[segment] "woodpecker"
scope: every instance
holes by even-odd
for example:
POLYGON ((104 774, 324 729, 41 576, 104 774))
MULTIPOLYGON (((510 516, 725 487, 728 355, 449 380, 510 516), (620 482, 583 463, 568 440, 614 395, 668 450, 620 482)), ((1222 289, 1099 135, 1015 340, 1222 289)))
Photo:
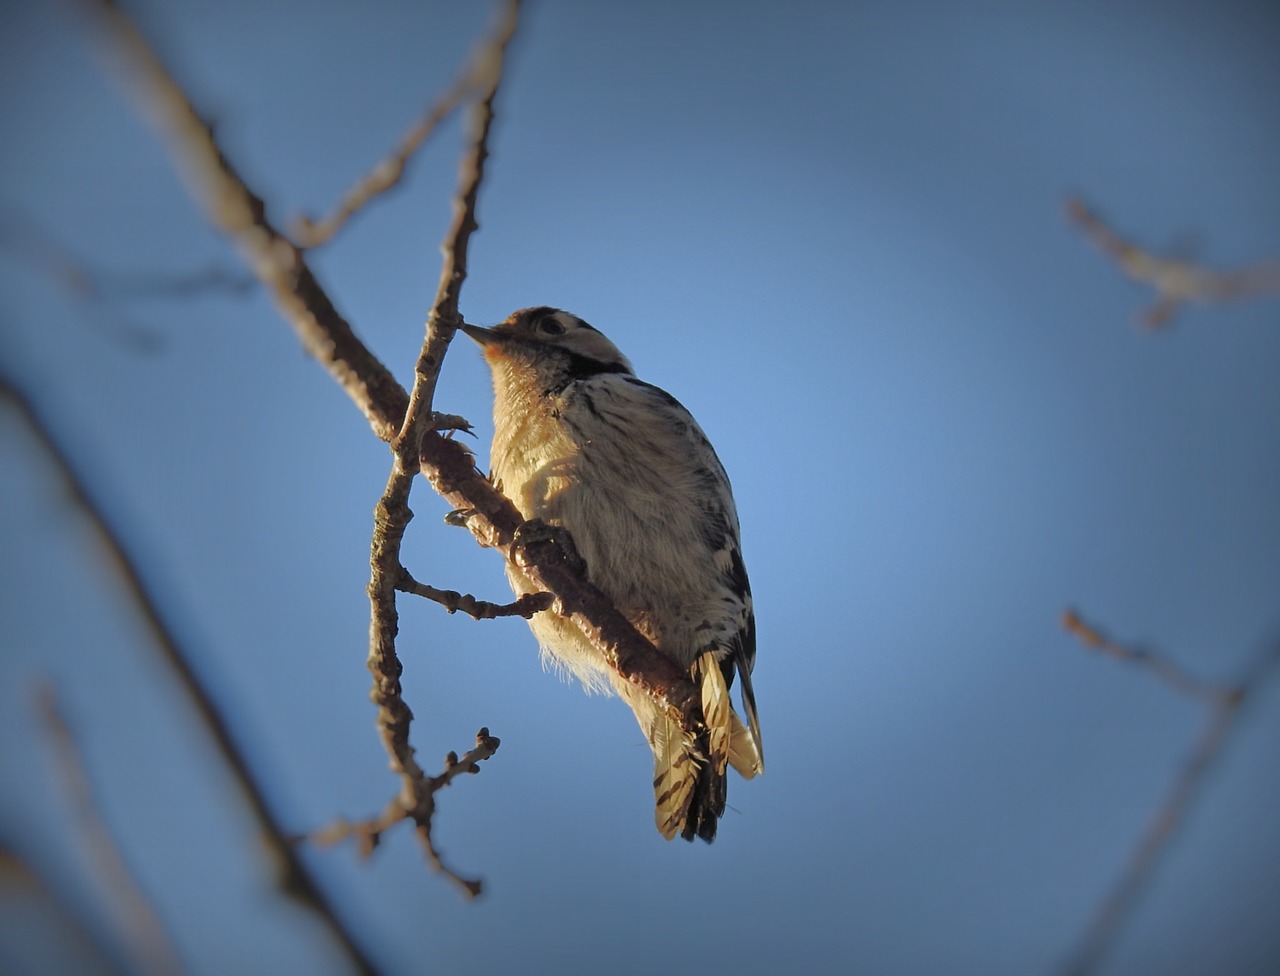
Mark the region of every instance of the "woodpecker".
MULTIPOLYGON (((730 765, 747 780, 763 771, 763 752, 751 677, 756 655, 756 635, 751 592, 741 553, 739 523, 727 475, 708 439, 690 413, 670 394, 637 378, 628 359, 601 332, 571 313, 544 306, 521 309, 493 328, 461 326, 480 346, 491 371, 495 396, 490 478, 527 520, 537 518, 568 531, 585 563, 587 577, 659 651, 687 672, 700 693, 707 734, 701 742, 691 740, 653 701, 615 673, 570 620, 545 612, 529 620, 546 664, 579 679, 588 691, 615 691, 631 708, 654 753, 655 823, 664 838, 713 840, 726 803, 726 769, 730 765), (728 696, 736 676, 745 724, 728 696)), ((513 566, 507 576, 517 596, 536 588, 513 566)))

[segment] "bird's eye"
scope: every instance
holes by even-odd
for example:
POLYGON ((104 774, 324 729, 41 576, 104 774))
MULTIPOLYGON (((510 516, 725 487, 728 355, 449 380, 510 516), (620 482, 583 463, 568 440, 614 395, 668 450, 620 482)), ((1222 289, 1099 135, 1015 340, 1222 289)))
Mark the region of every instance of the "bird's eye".
POLYGON ((556 319, 552 317, 548 317, 541 320, 538 324, 538 330, 547 335, 560 335, 566 332, 565 326, 556 319))

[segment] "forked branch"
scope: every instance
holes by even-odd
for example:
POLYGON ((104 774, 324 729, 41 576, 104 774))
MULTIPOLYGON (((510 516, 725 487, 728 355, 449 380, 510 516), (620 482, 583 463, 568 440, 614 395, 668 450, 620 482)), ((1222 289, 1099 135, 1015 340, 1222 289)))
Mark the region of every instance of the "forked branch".
POLYGON ((489 40, 474 54, 451 87, 433 103, 424 116, 414 123, 394 149, 349 189, 333 212, 321 220, 300 219, 293 231, 294 238, 301 247, 314 248, 331 240, 349 219, 378 196, 388 192, 401 182, 411 159, 423 146, 439 125, 453 113, 492 72, 490 61, 495 44, 489 40))
POLYGON ((249 269, 260 280, 311 356, 322 364, 359 407, 380 439, 391 441, 407 408, 408 395, 391 373, 367 348, 334 306, 309 267, 301 250, 286 238, 268 218, 264 201, 253 193, 221 151, 210 125, 201 118, 189 98, 127 15, 108 0, 80 0, 100 29, 96 34, 127 83, 136 103, 166 142, 190 193, 204 209, 209 221, 233 241, 249 269))
POLYGON ((441 418, 432 412, 433 395, 442 359, 460 322, 457 297, 466 272, 466 246, 476 226, 475 204, 484 171, 494 98, 502 73, 503 54, 516 26, 519 0, 504 2, 498 30, 477 63, 488 73, 476 84, 482 95, 473 107, 452 224, 445 238, 445 260, 410 394, 360 340, 339 313, 308 266, 302 251, 267 219, 265 207, 223 155, 210 129, 130 21, 106 0, 86 0, 98 14, 104 38, 129 77, 138 103, 164 136, 193 196, 201 203, 212 222, 234 240, 251 271, 264 283, 305 347, 325 367, 367 417, 376 435, 392 444, 394 463, 376 510, 371 552, 371 633, 369 657, 380 734, 401 784, 398 819, 414 819, 433 865, 440 862, 429 835, 437 778, 426 775, 417 762, 408 736, 413 714, 401 696, 400 675, 403 668, 394 648, 399 623, 395 606, 397 586, 407 578, 399 556, 402 537, 412 515, 407 502, 419 466, 454 507, 476 513, 466 523, 482 542, 497 546, 508 560, 554 597, 554 611, 570 616, 621 675, 651 695, 694 736, 702 729, 698 696, 687 675, 660 654, 587 582, 556 539, 530 537, 518 545, 520 518, 514 507, 478 472, 464 447, 435 433, 441 418))
POLYGON ((482 891, 482 881, 463 877, 445 864, 435 844, 431 828, 435 793, 447 786, 459 775, 479 773, 478 763, 493 757, 501 741, 491 735, 486 727, 477 732, 475 747, 460 758, 452 751, 446 756, 442 773, 428 779, 429 788, 424 796, 425 809, 407 810, 400 796, 393 799, 379 816, 356 822, 340 820, 309 835, 293 838, 297 841, 308 840, 319 845, 332 845, 349 838, 355 839, 361 855, 367 857, 376 849, 386 831, 405 820, 414 820, 431 866, 455 883, 468 897, 477 897, 482 891))
POLYGON ((1158 862, 1167 851, 1193 802, 1204 790, 1206 777, 1222 754, 1229 735, 1237 723, 1243 703, 1254 696, 1265 678, 1280 665, 1280 645, 1267 649, 1240 680, 1232 684, 1213 684, 1193 677, 1158 653, 1118 643, 1084 621, 1073 609, 1063 613, 1063 626, 1086 646, 1113 658, 1137 665, 1181 693, 1207 704, 1208 718, 1200 737, 1189 753, 1161 803, 1157 806, 1130 858, 1064 968, 1064 976, 1087 976, 1096 972, 1146 889, 1158 862))
POLYGON ((1280 296, 1280 261, 1272 261, 1233 271, 1217 272, 1187 261, 1153 253, 1120 237, 1078 198, 1069 198, 1064 205, 1067 217, 1130 278, 1154 289, 1157 300, 1139 315, 1139 323, 1150 330, 1165 326, 1186 302, 1223 302, 1263 296, 1280 296))

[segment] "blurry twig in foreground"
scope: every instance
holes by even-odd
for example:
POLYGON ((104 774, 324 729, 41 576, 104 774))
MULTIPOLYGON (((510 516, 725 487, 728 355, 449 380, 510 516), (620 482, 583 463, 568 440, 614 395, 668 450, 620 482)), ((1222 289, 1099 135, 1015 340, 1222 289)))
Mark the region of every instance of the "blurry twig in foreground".
MULTIPOLYGON (((122 976, 136 976, 119 957, 117 947, 108 945, 96 934, 76 906, 58 890, 56 885, 19 854, 7 839, 0 838, 0 898, 6 902, 6 925, 28 925, 37 919, 42 931, 52 931, 60 953, 73 957, 79 966, 92 965, 91 972, 122 976), (8 905, 11 899, 22 907, 16 910, 8 905), (49 925, 51 919, 56 928, 49 925)), ((0 956, 8 971, 35 972, 35 960, 17 960, 12 947, 6 946, 0 956), (31 968, 19 970, 22 961, 31 961, 31 968)), ((38 965, 48 966, 47 954, 38 965)))
POLYGON ((69 795, 70 809, 85 843, 91 868, 128 944, 133 968, 140 974, 178 974, 183 968, 161 920, 138 883, 97 807, 88 773, 71 729, 60 711, 53 685, 46 683, 37 688, 36 698, 39 711, 54 753, 55 763, 69 795))
POLYGON ((272 853, 280 887, 319 915, 362 973, 374 973, 378 971, 341 921, 310 872, 286 840, 285 835, 221 710, 203 685, 176 634, 164 615, 138 564, 102 508, 88 490, 89 481, 76 469, 72 452, 64 448, 30 397, 6 376, 0 374, 0 399, 10 400, 59 471, 74 502, 81 508, 118 569, 120 580, 151 631, 154 640, 194 706, 194 710, 222 754, 257 821, 267 849, 272 853))
POLYGON ((394 150, 378 163, 349 189, 332 213, 316 222, 304 216, 300 218, 292 230, 293 237, 302 248, 313 248, 328 242, 351 217, 376 197, 389 191, 400 183, 410 160, 436 129, 467 97, 481 88, 494 69, 494 57, 501 58, 500 46, 505 46, 500 33, 507 28, 504 24, 495 38, 484 43, 473 54, 452 86, 433 103, 424 116, 407 131, 394 150))
POLYGON ((1207 303, 1233 301, 1251 297, 1280 296, 1280 261, 1269 261, 1235 271, 1215 272, 1185 260, 1157 255, 1121 238, 1077 197, 1065 201, 1066 214, 1101 251, 1112 259, 1127 276, 1154 289, 1157 300, 1137 317, 1141 325, 1152 330, 1165 326, 1182 305, 1191 301, 1207 303))
POLYGON ((137 272, 115 271, 92 267, 28 218, 6 208, 0 210, 0 252, 6 252, 43 272, 61 283, 78 297, 88 300, 105 299, 137 300, 150 298, 184 300, 211 292, 244 295, 256 289, 258 283, 251 275, 218 265, 181 272, 137 272))
POLYGON ((1067 609, 1062 616, 1063 627, 1088 647, 1112 658, 1130 663, 1147 670, 1181 693, 1204 700, 1209 705, 1223 704, 1225 699, 1238 699, 1241 691, 1235 687, 1226 687, 1197 678, 1166 658, 1150 650, 1117 643, 1086 622, 1073 609, 1067 609))
POLYGON ((150 272, 110 270, 90 264, 21 213, 6 207, 0 209, 0 253, 7 254, 51 279, 91 312, 104 329, 136 352, 151 353, 163 347, 163 337, 151 327, 119 316, 113 307, 121 303, 148 300, 184 300, 209 294, 246 295, 257 287, 257 281, 249 275, 218 265, 180 272, 150 272))
POLYGON ((351 837, 356 838, 361 855, 367 858, 379 844, 383 833, 397 823, 410 819, 416 822, 420 838, 432 868, 450 878, 468 897, 476 897, 482 892, 482 884, 479 880, 464 878, 445 865, 434 842, 431 830, 431 820, 435 810, 434 795, 462 774, 475 774, 480 771, 478 763, 493 757, 501 741, 490 735, 488 728, 481 728, 476 735, 476 746, 460 758, 452 751, 446 756, 443 770, 439 775, 426 778, 425 808, 420 811, 407 810, 399 796, 392 800, 379 816, 354 823, 344 820, 339 820, 308 835, 292 838, 296 842, 308 840, 319 845, 332 845, 351 837))
POLYGON ((1206 775, 1219 757, 1245 701, 1253 698, 1270 671, 1280 665, 1280 643, 1266 649, 1254 662, 1239 681, 1229 685, 1209 683, 1193 677, 1157 653, 1117 643, 1081 619, 1074 609, 1063 612, 1063 626, 1087 646, 1116 659, 1127 661, 1145 669, 1180 692, 1204 702, 1209 708, 1208 721, 1198 741, 1188 754, 1162 802, 1157 807, 1123 871, 1099 907, 1092 922, 1063 969, 1064 976, 1086 976, 1096 972, 1143 893, 1160 859, 1167 851, 1192 802, 1203 791, 1206 775))
POLYGON ((79 0, 93 28, 96 41, 125 82, 140 112, 152 123, 167 144, 176 167, 193 198, 202 206, 211 224, 234 242, 244 261, 297 334, 307 352, 323 366, 366 416, 378 437, 390 441, 407 404, 407 395, 393 374, 364 345, 324 292, 302 253, 268 220, 266 203, 250 190, 219 146, 210 125, 205 122, 159 56, 126 13, 108 0, 79 0))

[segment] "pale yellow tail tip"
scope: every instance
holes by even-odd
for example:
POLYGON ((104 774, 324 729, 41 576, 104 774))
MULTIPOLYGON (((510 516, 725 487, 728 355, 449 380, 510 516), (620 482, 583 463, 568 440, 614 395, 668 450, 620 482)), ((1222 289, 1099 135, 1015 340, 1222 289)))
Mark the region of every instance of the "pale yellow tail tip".
POLYGON ((731 737, 728 760, 733 767, 744 779, 751 779, 764 772, 763 759, 754 737, 734 712, 730 711, 731 737))

